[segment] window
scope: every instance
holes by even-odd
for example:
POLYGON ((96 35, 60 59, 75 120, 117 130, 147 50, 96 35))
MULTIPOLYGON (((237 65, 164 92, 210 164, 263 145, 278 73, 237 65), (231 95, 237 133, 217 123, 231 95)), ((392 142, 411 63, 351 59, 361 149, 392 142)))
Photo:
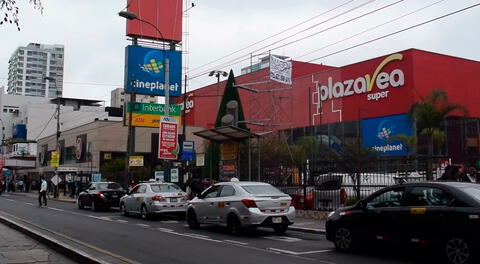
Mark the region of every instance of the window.
POLYGON ((181 192, 181 189, 177 186, 174 184, 154 184, 150 185, 152 191, 155 192, 181 192))
POLYGON ((404 196, 404 188, 398 188, 384 192, 369 200, 366 204, 367 209, 370 209, 382 207, 398 207, 402 205, 402 201, 404 196))
POLYGON ((97 186, 98 189, 121 189, 121 186, 117 183, 98 183, 97 186))
POLYGON ((233 196, 235 194, 235 190, 233 186, 228 185, 224 185, 222 188, 219 196, 222 197, 233 196))
POLYGON ((212 198, 217 197, 218 189, 219 191, 219 186, 213 186, 211 187, 205 191, 203 195, 205 199, 206 198, 212 198))
POLYGON ((263 185, 246 185, 241 187, 246 191, 251 194, 273 195, 285 195, 285 194, 276 188, 270 185, 266 185, 262 184, 263 185))
POLYGON ((141 185, 138 190, 137 193, 145 193, 146 191, 146 185, 141 185))
POLYGON ((451 195, 445 191, 438 188, 430 187, 414 187, 408 192, 406 202, 406 206, 445 206, 449 204, 453 199, 452 195, 451 195))

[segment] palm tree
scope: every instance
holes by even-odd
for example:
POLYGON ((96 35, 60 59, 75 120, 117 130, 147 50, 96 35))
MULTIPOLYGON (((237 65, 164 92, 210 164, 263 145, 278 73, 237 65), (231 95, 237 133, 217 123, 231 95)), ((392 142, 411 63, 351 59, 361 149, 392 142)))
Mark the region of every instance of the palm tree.
POLYGON ((425 99, 423 99, 410 105, 408 113, 411 118, 415 123, 418 129, 420 129, 420 135, 425 136, 428 140, 427 169, 427 180, 433 180, 431 159, 433 154, 434 146, 439 146, 443 145, 445 138, 445 133, 440 128, 444 119, 455 111, 459 111, 463 113, 463 115, 468 115, 468 111, 463 105, 450 102, 446 93, 444 90, 432 90, 425 99))

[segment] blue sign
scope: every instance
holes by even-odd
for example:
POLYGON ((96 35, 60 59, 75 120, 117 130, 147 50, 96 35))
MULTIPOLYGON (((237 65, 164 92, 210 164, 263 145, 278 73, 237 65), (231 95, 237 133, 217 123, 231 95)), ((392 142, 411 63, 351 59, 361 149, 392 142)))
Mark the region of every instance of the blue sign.
POLYGON ((102 179, 102 174, 100 173, 93 173, 92 176, 92 182, 100 182, 102 179))
POLYGON ((183 141, 182 145, 181 160, 186 161, 193 161, 194 159, 194 141, 183 141))
POLYGON ((395 115, 366 119, 361 121, 363 144, 366 147, 371 147, 381 155, 384 156, 395 156, 408 154, 405 143, 400 140, 390 140, 391 137, 402 134, 408 136, 413 136, 413 128, 412 123, 407 114, 401 114, 395 115))
POLYGON ((170 86, 169 95, 172 96, 181 96, 181 71, 182 67, 181 56, 181 51, 169 50, 162 50, 143 47, 135 45, 126 46, 125 65, 125 82, 126 92, 130 93, 134 92, 138 94, 145 94, 155 96, 163 96, 165 93, 165 72, 164 59, 169 58, 169 88, 170 86))

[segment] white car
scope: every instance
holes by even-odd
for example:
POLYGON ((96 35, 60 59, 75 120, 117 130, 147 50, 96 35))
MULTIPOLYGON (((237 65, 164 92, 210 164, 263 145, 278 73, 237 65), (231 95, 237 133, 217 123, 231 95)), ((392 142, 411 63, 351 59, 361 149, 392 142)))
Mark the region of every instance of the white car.
POLYGON ((186 211, 188 198, 186 193, 181 190, 178 186, 172 183, 162 183, 141 183, 137 185, 127 194, 120 199, 120 213, 125 216, 131 214, 139 214, 144 220, 154 214, 167 213, 179 213, 183 215, 186 211))
POLYGON ((291 204, 291 197, 269 184, 260 182, 246 182, 232 181, 226 182, 218 183, 210 187, 189 202, 187 212, 187 222, 190 228, 198 228, 200 224, 214 224, 226 226, 231 234, 240 234, 243 228, 252 227, 272 227, 278 235, 285 232, 289 225, 293 224, 295 215, 295 209, 291 204))

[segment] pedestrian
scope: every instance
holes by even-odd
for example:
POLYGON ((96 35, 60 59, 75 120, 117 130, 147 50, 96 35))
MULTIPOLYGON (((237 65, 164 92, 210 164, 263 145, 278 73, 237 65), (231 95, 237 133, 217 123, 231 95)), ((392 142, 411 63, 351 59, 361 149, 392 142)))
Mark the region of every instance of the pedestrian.
POLYGON ((41 180, 41 184, 39 192, 38 203, 39 201, 39 207, 43 206, 42 205, 42 199, 43 197, 43 202, 44 206, 47 206, 47 200, 46 196, 47 192, 47 185, 48 185, 46 180, 42 177, 41 180))
POLYGON ((476 183, 480 183, 480 179, 479 179, 477 170, 475 166, 470 166, 467 172, 462 174, 461 181, 466 182, 476 183))

